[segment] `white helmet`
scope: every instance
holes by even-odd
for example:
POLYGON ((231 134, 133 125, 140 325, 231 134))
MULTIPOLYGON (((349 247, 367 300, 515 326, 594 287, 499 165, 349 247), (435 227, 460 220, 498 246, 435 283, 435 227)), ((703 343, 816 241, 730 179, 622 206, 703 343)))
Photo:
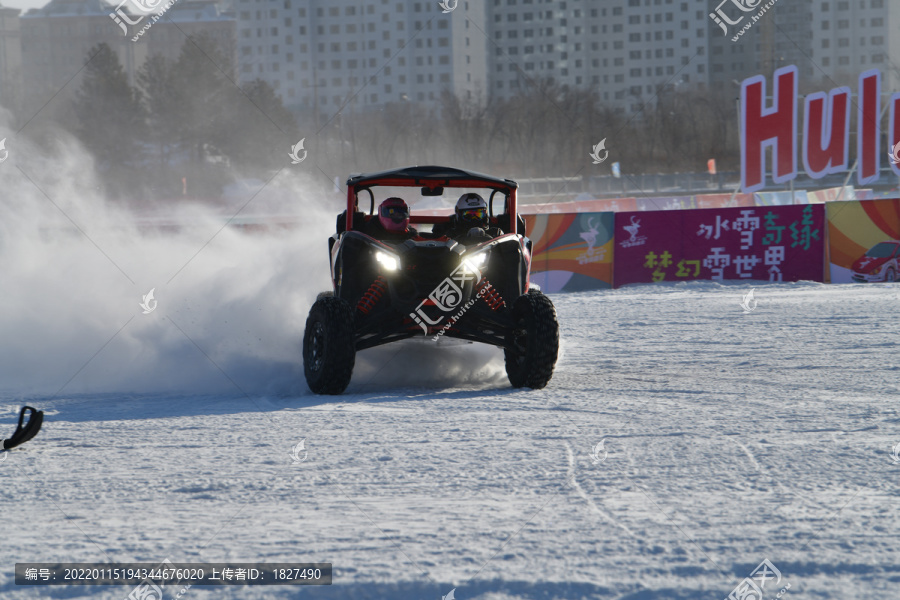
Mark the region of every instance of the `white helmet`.
POLYGON ((477 193, 466 193, 461 196, 456 205, 456 212, 457 220, 462 224, 484 226, 488 223, 487 204, 483 198, 477 193))

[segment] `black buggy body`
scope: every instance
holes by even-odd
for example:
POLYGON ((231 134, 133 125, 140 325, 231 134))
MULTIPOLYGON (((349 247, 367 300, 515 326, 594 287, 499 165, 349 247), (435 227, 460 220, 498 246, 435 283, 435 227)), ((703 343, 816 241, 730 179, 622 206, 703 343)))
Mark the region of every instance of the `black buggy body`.
POLYGON ((559 339, 555 308, 549 299, 529 283, 532 241, 525 237, 525 224, 516 211, 516 182, 446 167, 419 166, 372 174, 351 176, 347 182, 347 209, 337 217, 336 233, 328 240, 333 291, 321 293, 309 313, 303 340, 304 371, 311 390, 319 394, 340 394, 349 384, 357 351, 417 336, 433 339, 452 338, 493 345, 504 349, 507 375, 514 387, 543 388, 550 381, 557 357, 559 339), (445 205, 463 192, 479 192, 488 203, 490 236, 453 235, 457 224, 451 210, 416 210, 417 198, 428 200, 446 198, 445 205), (420 230, 406 236, 385 235, 377 226, 377 205, 389 196, 401 196, 411 207, 410 222, 420 230))

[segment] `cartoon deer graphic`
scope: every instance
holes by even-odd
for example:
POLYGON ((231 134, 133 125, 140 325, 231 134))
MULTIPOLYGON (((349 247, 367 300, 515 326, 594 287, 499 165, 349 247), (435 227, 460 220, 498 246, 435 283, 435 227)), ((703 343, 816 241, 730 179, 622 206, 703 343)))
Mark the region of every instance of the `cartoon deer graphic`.
POLYGON ((593 250, 598 232, 594 223, 594 219, 590 218, 588 221, 589 230, 581 233, 579 235, 587 244, 588 246, 587 255, 593 255, 593 250))
POLYGON ((640 226, 640 220, 636 220, 634 215, 630 216, 631 225, 627 225, 623 227, 631 236, 629 241, 633 241, 636 237, 640 226))

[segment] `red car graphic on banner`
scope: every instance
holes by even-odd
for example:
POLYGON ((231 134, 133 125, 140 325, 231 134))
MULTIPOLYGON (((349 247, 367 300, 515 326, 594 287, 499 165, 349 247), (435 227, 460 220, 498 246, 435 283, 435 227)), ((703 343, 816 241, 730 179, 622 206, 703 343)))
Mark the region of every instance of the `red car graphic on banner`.
POLYGON ((854 261, 852 268, 852 281, 857 282, 891 282, 896 281, 900 270, 900 241, 894 240, 880 242, 867 251, 863 256, 854 261))

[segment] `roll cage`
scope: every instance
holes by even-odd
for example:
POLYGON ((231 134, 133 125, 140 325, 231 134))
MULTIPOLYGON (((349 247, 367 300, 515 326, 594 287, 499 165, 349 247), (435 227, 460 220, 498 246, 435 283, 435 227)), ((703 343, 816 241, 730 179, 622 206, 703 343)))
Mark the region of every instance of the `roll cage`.
MULTIPOLYGON (((517 211, 517 183, 507 179, 501 179, 478 173, 451 168, 435 166, 416 166, 370 174, 352 175, 347 181, 347 193, 346 230, 351 230, 361 225, 353 221, 360 216, 359 200, 362 193, 367 192, 370 200, 369 215, 375 215, 375 198, 370 188, 387 186, 398 187, 421 188, 422 196, 437 196, 442 195, 444 188, 487 188, 492 190, 487 202, 491 222, 507 233, 517 233, 518 218, 517 211), (494 199, 499 194, 503 195, 503 208, 501 212, 494 214, 494 199)), ((410 222, 416 224, 422 223, 429 224, 447 223, 451 220, 451 216, 437 215, 411 214, 410 222)))

